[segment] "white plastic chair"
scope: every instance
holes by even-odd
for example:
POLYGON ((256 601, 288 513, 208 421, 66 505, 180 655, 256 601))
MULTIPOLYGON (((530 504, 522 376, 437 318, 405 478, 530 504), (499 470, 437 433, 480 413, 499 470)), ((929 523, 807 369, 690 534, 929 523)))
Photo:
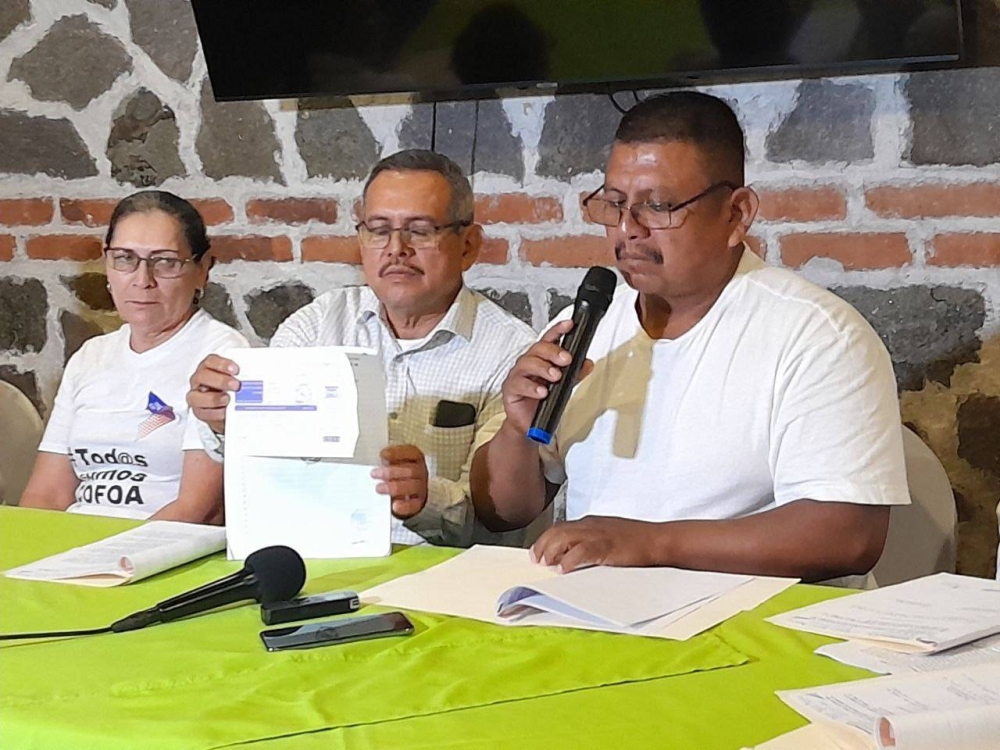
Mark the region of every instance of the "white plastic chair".
POLYGON ((43 423, 33 404, 19 389, 4 381, 0 381, 0 503, 17 505, 32 472, 37 450, 43 431, 43 423))
POLYGON ((903 427, 903 441, 907 478, 912 505, 892 507, 886 542, 881 558, 872 571, 878 586, 884 586, 939 572, 954 572, 956 559, 956 512, 954 496, 950 482, 940 460, 914 432, 903 427))

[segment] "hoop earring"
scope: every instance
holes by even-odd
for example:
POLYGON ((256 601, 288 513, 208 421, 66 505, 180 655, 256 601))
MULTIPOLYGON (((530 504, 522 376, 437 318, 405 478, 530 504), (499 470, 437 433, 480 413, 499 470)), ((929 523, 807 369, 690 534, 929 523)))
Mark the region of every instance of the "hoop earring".
POLYGON ((199 305, 204 295, 204 289, 200 288, 197 288, 194 294, 193 303, 196 307, 199 305))

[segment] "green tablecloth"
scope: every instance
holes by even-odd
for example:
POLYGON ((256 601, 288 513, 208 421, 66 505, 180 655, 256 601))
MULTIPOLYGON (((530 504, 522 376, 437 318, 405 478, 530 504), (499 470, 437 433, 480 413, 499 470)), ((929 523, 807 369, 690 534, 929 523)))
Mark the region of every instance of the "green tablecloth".
MULTIPOLYGON (((812 655, 811 650, 825 639, 783 630, 761 621, 764 616, 839 594, 832 589, 798 586, 760 607, 685 643, 561 629, 502 627, 443 616, 412 613, 416 635, 279 654, 265 652, 256 635, 262 628, 257 607, 249 605, 130 633, 37 642, 0 642, 0 748, 95 748, 173 748, 195 750, 249 744, 269 750, 290 748, 463 747, 604 747, 735 748, 762 741, 803 723, 772 692, 870 675, 812 655)), ((0 579, 0 632, 96 627, 239 568, 217 555, 123 588, 105 589, 0 579)), ((134 522, 0 507, 0 568, 6 569, 129 528, 134 522)), ((410 547, 381 560, 310 561, 307 594, 342 588, 360 589, 443 561, 455 550, 410 547)))

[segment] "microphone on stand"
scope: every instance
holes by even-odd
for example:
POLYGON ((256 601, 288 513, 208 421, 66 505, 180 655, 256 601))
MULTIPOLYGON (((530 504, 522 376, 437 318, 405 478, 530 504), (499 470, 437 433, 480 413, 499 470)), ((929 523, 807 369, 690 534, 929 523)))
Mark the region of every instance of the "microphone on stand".
POLYGON ((250 599, 265 603, 290 599, 299 593, 305 581, 306 574, 303 560, 296 551, 286 546, 277 545, 259 549, 247 556, 243 569, 221 579, 163 601, 150 608, 130 615, 117 621, 110 626, 111 632, 126 632, 200 613, 238 601, 250 599))
POLYGON ((588 270, 578 290, 572 318, 574 327, 562 337, 559 345, 573 357, 570 364, 564 368, 562 378, 556 383, 550 385, 548 393, 539 405, 535 417, 527 434, 528 438, 543 445, 550 443, 569 399, 598 324, 606 312, 611 302, 618 279, 611 270, 595 266, 588 270))

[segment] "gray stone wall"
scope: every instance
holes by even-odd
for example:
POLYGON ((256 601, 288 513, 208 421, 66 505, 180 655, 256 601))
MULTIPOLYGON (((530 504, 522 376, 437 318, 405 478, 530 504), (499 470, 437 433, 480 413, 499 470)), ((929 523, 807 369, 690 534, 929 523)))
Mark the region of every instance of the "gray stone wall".
MULTIPOLYGON (((188 0, 4 0, 0 5, 0 377, 22 387, 44 411, 54 396, 64 362, 84 339, 119 324, 104 287, 99 254, 103 229, 115 201, 138 187, 161 186, 197 202, 211 227, 219 260, 204 304, 257 342, 266 342, 282 318, 327 288, 360 282, 351 216, 365 173, 378 158, 402 147, 431 145, 431 119, 437 120, 435 146, 473 173, 480 218, 486 222, 489 245, 468 280, 537 328, 570 299, 586 265, 610 260, 599 231, 582 219, 578 198, 601 183, 601 170, 619 114, 605 96, 582 95, 449 103, 412 105, 402 98, 355 100, 351 106, 321 101, 214 103, 188 0)), ((789 266, 847 298, 874 324, 893 354, 904 416, 940 455, 959 495, 960 570, 985 576, 993 571, 1000 467, 1000 69, 975 70, 710 87, 734 105, 747 132, 749 178, 764 198, 753 246, 770 263, 789 266)))

